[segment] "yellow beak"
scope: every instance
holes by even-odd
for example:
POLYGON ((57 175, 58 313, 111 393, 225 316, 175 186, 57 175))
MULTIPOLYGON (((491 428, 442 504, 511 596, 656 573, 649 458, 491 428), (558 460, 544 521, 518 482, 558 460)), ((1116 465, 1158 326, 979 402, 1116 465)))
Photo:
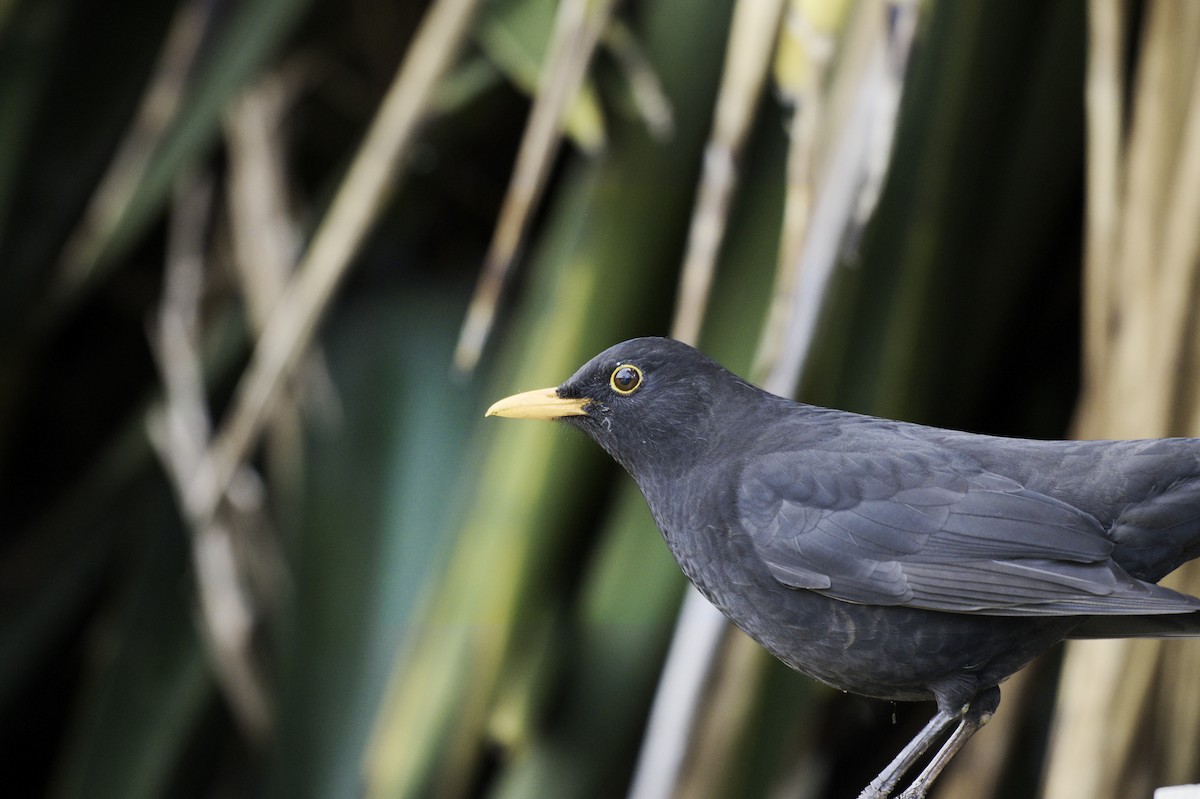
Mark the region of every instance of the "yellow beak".
POLYGON ((555 388, 549 388, 525 392, 507 397, 493 404, 487 411, 485 416, 499 416, 515 418, 550 420, 568 416, 586 415, 584 408, 592 400, 586 399, 569 399, 559 397, 555 388))

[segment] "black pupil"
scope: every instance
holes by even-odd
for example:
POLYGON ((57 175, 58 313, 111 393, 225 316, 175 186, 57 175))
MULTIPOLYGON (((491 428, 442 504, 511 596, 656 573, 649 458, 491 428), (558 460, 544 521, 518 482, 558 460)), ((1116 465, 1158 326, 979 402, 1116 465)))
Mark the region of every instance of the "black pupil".
POLYGON ((614 381, 618 389, 625 391, 629 391, 636 387, 638 380, 636 371, 628 367, 621 367, 616 373, 614 381))

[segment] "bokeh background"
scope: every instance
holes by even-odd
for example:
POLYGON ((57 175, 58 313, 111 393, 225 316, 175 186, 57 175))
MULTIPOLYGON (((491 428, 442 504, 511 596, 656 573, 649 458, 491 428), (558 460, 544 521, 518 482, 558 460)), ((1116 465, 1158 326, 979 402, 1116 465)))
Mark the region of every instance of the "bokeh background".
MULTIPOLYGON (((0 783, 6 796, 113 797, 606 797, 852 797, 934 711, 842 696, 789 672, 696 608, 631 482, 582 438, 552 426, 481 418, 489 402, 515 391, 556 384, 598 350, 632 335, 675 334, 777 391, 848 409, 996 434, 1097 437, 1200 434, 1197 279, 1200 262, 1200 4, 1181 0, 558 0, 0 0, 0 783), (669 650, 678 697, 656 697, 669 650)), ((1007 685, 999 714, 950 767, 934 797, 1125 797, 1200 778, 1200 643, 1091 642, 1048 654, 1007 685)), ((1196 593, 1195 567, 1170 579, 1196 593)))

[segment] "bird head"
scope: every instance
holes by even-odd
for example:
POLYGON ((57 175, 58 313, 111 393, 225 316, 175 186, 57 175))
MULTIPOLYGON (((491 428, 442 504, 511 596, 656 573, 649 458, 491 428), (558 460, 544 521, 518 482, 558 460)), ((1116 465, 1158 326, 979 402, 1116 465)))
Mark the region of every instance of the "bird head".
POLYGON ((620 343, 595 356, 560 386, 517 394, 495 403, 485 415, 564 421, 588 434, 637 479, 682 470, 709 449, 718 430, 713 413, 719 403, 745 390, 757 391, 696 350, 680 342, 664 338, 639 338, 620 343))

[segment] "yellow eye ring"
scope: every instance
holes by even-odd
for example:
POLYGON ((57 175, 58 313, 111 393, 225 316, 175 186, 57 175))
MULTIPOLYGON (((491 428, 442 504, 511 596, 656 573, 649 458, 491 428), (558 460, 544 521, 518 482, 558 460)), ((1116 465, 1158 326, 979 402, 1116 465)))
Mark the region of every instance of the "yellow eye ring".
POLYGON ((641 370, 632 364, 624 364, 617 367, 610 376, 610 384, 614 391, 622 395, 629 395, 633 393, 640 387, 643 377, 641 370))

